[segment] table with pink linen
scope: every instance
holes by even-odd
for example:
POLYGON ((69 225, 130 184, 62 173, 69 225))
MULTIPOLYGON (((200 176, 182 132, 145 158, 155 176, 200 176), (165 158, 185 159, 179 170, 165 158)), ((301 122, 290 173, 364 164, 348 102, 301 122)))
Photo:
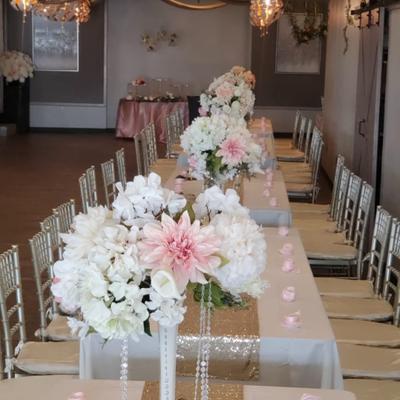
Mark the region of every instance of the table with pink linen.
MULTIPOLYGON (((118 381, 96 380, 80 380, 72 377, 60 376, 37 376, 18 379, 14 379, 0 382, 0 395, 2 399, 23 400, 67 400, 72 395, 78 393, 84 394, 86 400, 103 400, 118 399, 120 396, 120 384, 118 381)), ((243 386, 243 400, 263 400, 267 399, 286 400, 300 400, 305 393, 316 396, 322 400, 355 400, 354 396, 351 392, 328 390, 321 390, 296 388, 263 387, 259 386, 243 386)), ((142 381, 130 381, 128 385, 128 391, 129 399, 134 400, 141 400, 145 383, 142 381)))
POLYGON ((188 104, 186 101, 172 102, 142 102, 133 100, 121 99, 118 106, 116 129, 116 137, 121 138, 132 138, 135 136, 150 123, 154 122, 158 141, 166 144, 166 116, 178 110, 183 110, 185 126, 188 126, 189 117, 188 104))

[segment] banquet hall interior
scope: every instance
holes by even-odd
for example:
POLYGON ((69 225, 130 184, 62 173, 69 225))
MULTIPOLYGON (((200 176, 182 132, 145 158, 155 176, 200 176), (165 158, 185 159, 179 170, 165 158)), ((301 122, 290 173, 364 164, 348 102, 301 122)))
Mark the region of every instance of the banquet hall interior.
POLYGON ((0 0, 0 399, 83 400, 172 400, 176 399, 213 400, 400 400, 400 192, 396 189, 400 184, 400 0, 0 0))

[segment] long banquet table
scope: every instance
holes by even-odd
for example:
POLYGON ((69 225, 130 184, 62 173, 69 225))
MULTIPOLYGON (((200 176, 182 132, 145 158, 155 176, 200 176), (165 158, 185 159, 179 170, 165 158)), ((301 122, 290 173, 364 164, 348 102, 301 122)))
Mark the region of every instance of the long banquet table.
POLYGON ((154 122, 158 140, 163 143, 166 143, 166 116, 178 110, 183 110, 185 126, 187 126, 189 118, 188 106, 187 102, 140 102, 133 100, 121 99, 118 107, 116 129, 116 136, 120 138, 132 138, 139 133, 147 125, 152 122, 154 122))
MULTIPOLYGON (((258 380, 248 381, 252 384, 292 387, 302 387, 332 389, 342 389, 343 383, 338 353, 334 336, 320 298, 314 279, 297 230, 291 228, 287 237, 281 236, 278 228, 265 228, 265 233, 268 249, 268 263, 264 276, 270 286, 258 301, 255 311, 258 315, 259 331, 258 380), (284 258, 280 251, 283 245, 290 243, 293 247, 292 259, 296 268, 291 272, 282 272, 282 265, 284 258), (298 311, 301 313, 301 326, 297 328, 287 328, 282 325, 285 316, 298 311), (281 298, 281 291, 288 286, 296 287, 297 299, 292 303, 286 303, 281 298)), ((97 334, 91 334, 81 342, 80 359, 80 376, 84 379, 119 379, 119 359, 120 341, 112 341, 105 343, 97 334)), ((129 351, 129 378, 137 380, 157 380, 159 367, 159 348, 157 331, 152 337, 143 336, 138 343, 131 341, 129 351)), ((229 337, 229 332, 221 338, 229 337)), ((211 355, 210 365, 214 362, 211 355)))
MULTIPOLYGON (((242 204, 250 210, 250 215, 258 224, 269 227, 292 226, 292 215, 286 188, 282 173, 279 171, 273 171, 272 187, 266 187, 266 180, 264 175, 258 174, 250 180, 246 179, 243 180, 242 197, 242 204), (268 190, 268 198, 264 193, 268 190)), ((182 187, 184 195, 193 195, 197 196, 203 189, 203 181, 189 180, 183 183, 182 187)), ((180 174, 177 168, 164 185, 168 188, 174 189, 176 176, 180 174)))
MULTIPOLYGON (((118 399, 120 396, 120 385, 118 381, 96 380, 80 380, 75 378, 63 376, 36 376, 9 380, 0 382, 0 395, 2 399, 23 400, 67 400, 74 394, 79 393, 83 393, 86 400, 105 400, 118 399)), ((355 400, 354 395, 349 392, 341 391, 294 388, 263 387, 257 386, 245 386, 242 388, 243 394, 243 400, 263 400, 267 399, 284 400, 300 400, 305 393, 318 397, 322 400, 355 400)), ((128 385, 128 394, 130 400, 141 400, 143 397, 143 391, 146 383, 142 381, 131 381, 128 385)))

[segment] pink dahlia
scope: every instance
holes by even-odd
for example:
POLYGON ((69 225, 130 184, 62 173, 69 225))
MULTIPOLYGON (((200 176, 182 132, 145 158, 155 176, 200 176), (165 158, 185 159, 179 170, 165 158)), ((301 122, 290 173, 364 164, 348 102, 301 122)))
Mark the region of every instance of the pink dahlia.
POLYGON ((229 165, 237 165, 242 161, 246 154, 246 144, 244 138, 237 136, 229 136, 220 146, 220 148, 216 154, 218 156, 222 157, 223 162, 229 165))
POLYGON ((161 223, 154 223, 145 225, 143 229, 143 239, 139 244, 143 260, 150 268, 157 269, 170 269, 174 275, 179 292, 182 293, 185 289, 189 281, 196 283, 207 283, 203 273, 212 274, 214 269, 220 265, 221 261, 220 257, 215 255, 220 249, 220 239, 215 235, 213 226, 202 227, 197 219, 192 225, 187 211, 185 211, 177 223, 172 218, 165 214, 162 215, 161 223))

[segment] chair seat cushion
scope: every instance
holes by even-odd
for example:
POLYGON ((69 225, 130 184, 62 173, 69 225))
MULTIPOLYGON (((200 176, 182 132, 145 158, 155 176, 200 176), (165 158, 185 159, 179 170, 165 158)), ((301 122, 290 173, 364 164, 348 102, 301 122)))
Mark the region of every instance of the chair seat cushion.
MULTIPOLYGON (((343 343, 339 343, 338 346, 339 353, 343 376, 346 378, 361 378, 384 379, 400 379, 400 349, 390 349, 375 347, 362 346, 343 343)), ((379 398, 386 399, 386 398, 379 396, 379 398)))
POLYGON ((68 325, 68 316, 58 316, 52 320, 48 325, 46 331, 46 338, 51 341, 62 341, 79 340, 79 337, 75 335, 72 335, 71 330, 68 325))
POLYGON ((308 258, 313 259, 338 260, 355 261, 357 258, 358 250, 354 247, 345 243, 345 237, 343 233, 333 233, 329 232, 325 229, 317 230, 300 229, 299 232, 308 258))
POLYGON ((309 164, 308 163, 300 162, 287 162, 279 161, 278 163, 279 171, 280 169, 283 173, 296 172, 301 172, 299 171, 306 172, 311 172, 312 170, 309 164))
POLYGON ((291 210, 294 215, 299 214, 305 213, 328 214, 329 212, 330 205, 326 204, 319 204, 301 203, 291 202, 290 205, 291 210))
POLYGON ((309 184, 311 185, 313 181, 312 175, 309 173, 301 173, 297 174, 295 173, 292 173, 288 174, 283 174, 283 177, 286 184, 292 183, 305 184, 309 184))
POLYGON ((165 158, 158 158, 155 163, 154 165, 161 165, 176 166, 176 161, 175 159, 165 158))
POLYGON ((288 147, 292 148, 293 146, 293 139, 291 138, 276 138, 275 137, 274 142, 275 147, 288 147))
POLYGON ((386 321, 391 319, 393 315, 393 309, 389 302, 379 299, 374 299, 356 298, 344 297, 322 296, 322 301, 329 318, 334 318, 353 319, 375 321, 386 321))
POLYGON ((373 289, 373 285, 371 281, 367 280, 357 280, 345 279, 329 277, 322 277, 318 278, 315 278, 316 283, 320 294, 327 296, 350 297, 365 298, 374 298, 375 296, 373 289))
POLYGON ((330 319, 331 326, 335 335, 336 341, 339 342, 355 344, 378 347, 400 347, 400 329, 392 324, 388 324, 368 321, 343 319, 330 319))
POLYGON ((302 214, 299 216, 294 215, 293 220, 293 226, 300 230, 311 231, 315 231, 317 230, 325 233, 336 233, 338 229, 337 227, 337 223, 329 220, 326 214, 311 213, 309 214, 302 214))
POLYGON ((289 181, 286 185, 287 191, 290 193, 298 194, 303 193, 312 193, 313 189, 313 185, 312 184, 296 183, 290 183, 289 181))
POLYGON ((344 382, 345 390, 351 392, 355 394, 357 400, 375 400, 379 399, 390 400, 400 400, 400 381, 386 380, 362 379, 345 379, 344 382))
POLYGON ((25 343, 15 362, 15 366, 20 370, 26 373, 36 375, 54 375, 58 374, 75 375, 79 373, 79 341, 71 341, 69 342, 29 342, 25 343))

